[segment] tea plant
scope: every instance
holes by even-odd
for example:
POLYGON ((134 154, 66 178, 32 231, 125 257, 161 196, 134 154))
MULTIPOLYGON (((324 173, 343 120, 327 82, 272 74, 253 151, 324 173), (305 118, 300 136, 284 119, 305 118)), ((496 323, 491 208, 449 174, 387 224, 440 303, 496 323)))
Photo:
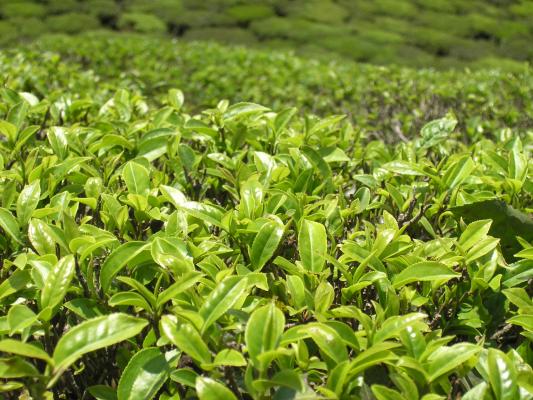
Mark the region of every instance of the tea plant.
POLYGON ((342 115, 300 116, 295 108, 270 109, 255 103, 222 101, 197 113, 185 111, 183 92, 172 88, 156 105, 138 91, 118 90, 107 98, 100 85, 85 81, 87 98, 77 99, 50 90, 43 96, 5 88, 0 90, 1 279, 0 288, 0 387, 6 398, 187 399, 445 399, 533 399, 532 372, 533 306, 531 299, 533 252, 531 133, 500 129, 495 140, 481 136, 469 144, 452 113, 426 124, 412 139, 392 145, 366 137, 342 115))

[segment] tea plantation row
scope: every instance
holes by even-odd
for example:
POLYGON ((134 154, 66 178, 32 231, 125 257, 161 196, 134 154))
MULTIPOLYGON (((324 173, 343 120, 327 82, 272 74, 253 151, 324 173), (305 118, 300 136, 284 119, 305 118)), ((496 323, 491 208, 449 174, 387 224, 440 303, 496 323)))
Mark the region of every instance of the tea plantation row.
POLYGON ((214 107, 220 99, 228 99, 232 102, 250 101, 268 105, 276 109, 297 105, 302 113, 329 114, 347 114, 362 134, 388 141, 398 141, 417 133, 424 123, 454 111, 466 139, 474 141, 486 135, 496 137, 500 129, 509 127, 522 134, 533 127, 533 68, 526 66, 513 73, 499 70, 461 71, 440 71, 364 65, 342 61, 321 62, 311 59, 295 57, 288 53, 258 51, 201 43, 184 43, 132 35, 93 34, 78 37, 50 36, 25 49, 0 52, 0 76, 4 85, 20 91, 29 91, 39 96, 72 98, 80 112, 91 107, 91 99, 102 101, 117 89, 126 87, 147 97, 147 101, 157 105, 170 88, 179 87, 189 99, 188 110, 198 111, 207 107, 214 107))
POLYGON ((225 43, 242 44, 272 48, 298 49, 301 54, 327 57, 334 55, 365 62, 418 66, 435 65, 446 67, 470 65, 515 66, 524 61, 533 61, 533 51, 530 44, 533 39, 533 0, 437 0, 273 0, 253 1, 235 0, 78 0, 1 0, 0 5, 0 45, 6 46, 52 32, 73 34, 91 30, 104 29, 177 36, 186 40, 217 40, 225 43))
POLYGON ((61 399, 378 399, 532 399, 533 280, 533 168, 531 160, 531 73, 417 71, 314 62, 282 54, 273 54, 199 44, 183 45, 134 37, 105 39, 89 36, 71 39, 57 37, 24 49, 0 53, 0 69, 4 87, 0 91, 0 389, 6 398, 61 399))

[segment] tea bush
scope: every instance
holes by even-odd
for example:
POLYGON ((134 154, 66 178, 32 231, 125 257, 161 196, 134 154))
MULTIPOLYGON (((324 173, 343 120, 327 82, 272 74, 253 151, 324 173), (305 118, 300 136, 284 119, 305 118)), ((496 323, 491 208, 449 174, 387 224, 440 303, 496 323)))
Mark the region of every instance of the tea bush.
POLYGON ((532 71, 438 72, 310 61, 285 54, 257 52, 203 44, 179 44, 139 37, 109 38, 96 35, 75 38, 55 36, 25 48, 0 53, 0 302, 0 389, 6 398, 61 399, 355 399, 532 399, 533 280, 533 184, 531 109, 532 71))

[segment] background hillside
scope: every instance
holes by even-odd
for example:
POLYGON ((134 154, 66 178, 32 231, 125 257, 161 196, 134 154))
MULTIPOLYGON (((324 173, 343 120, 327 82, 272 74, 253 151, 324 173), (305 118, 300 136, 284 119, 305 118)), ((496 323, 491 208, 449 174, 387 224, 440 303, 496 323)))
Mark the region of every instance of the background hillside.
POLYGON ((67 0, 0 0, 0 45, 5 47, 49 33, 78 33, 83 31, 104 29, 168 35, 189 40, 208 40, 272 48, 293 49, 304 56, 323 57, 339 56, 362 62, 419 66, 431 65, 439 67, 484 66, 513 67, 520 62, 533 61, 533 1, 527 0, 371 0, 265 0, 261 1, 217 0, 202 1, 192 0, 89 0, 85 1, 67 0))

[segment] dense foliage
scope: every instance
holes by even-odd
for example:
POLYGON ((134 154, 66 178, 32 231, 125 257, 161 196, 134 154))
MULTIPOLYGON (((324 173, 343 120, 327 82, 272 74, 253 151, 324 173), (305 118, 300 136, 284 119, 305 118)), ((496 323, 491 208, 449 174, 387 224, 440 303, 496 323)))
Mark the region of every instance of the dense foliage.
POLYGON ((312 113, 324 116, 331 114, 347 114, 362 134, 390 142, 404 139, 418 133, 424 122, 441 117, 449 111, 455 112, 466 141, 475 141, 485 136, 496 137, 500 128, 511 128, 522 134, 533 127, 533 69, 526 66, 513 73, 494 70, 441 72, 428 69, 415 70, 406 68, 380 67, 338 61, 324 62, 295 57, 286 53, 259 51, 200 43, 182 43, 131 36, 111 36, 106 34, 77 37, 52 36, 26 49, 0 52, 0 82, 13 89, 32 92, 38 96, 78 102, 78 107, 90 107, 92 99, 102 103, 119 88, 126 88, 144 96, 150 104, 160 105, 169 88, 179 87, 190 101, 186 108, 193 112, 215 106, 222 97, 233 102, 252 101, 278 109, 297 105, 302 113, 312 113))
POLYGON ((533 280, 533 193, 531 153, 531 73, 416 71, 318 63, 292 57, 196 44, 189 46, 135 39, 92 40, 57 38, 25 50, 0 53, 0 66, 4 86, 0 91, 0 388, 7 398, 190 399, 446 399, 532 399, 533 280), (215 96, 263 101, 268 107, 249 102, 214 102, 215 96), (192 101, 189 107, 173 84, 183 88, 192 101), (302 112, 288 106, 302 104, 302 112))
POLYGON ((314 57, 335 55, 364 62, 418 66, 436 65, 443 67, 470 65, 514 66, 525 61, 533 62, 533 0, 252 0, 0 0, 0 45, 7 46, 51 32, 72 34, 90 30, 105 29, 174 36, 189 40, 209 40, 273 48, 289 48, 314 57))

